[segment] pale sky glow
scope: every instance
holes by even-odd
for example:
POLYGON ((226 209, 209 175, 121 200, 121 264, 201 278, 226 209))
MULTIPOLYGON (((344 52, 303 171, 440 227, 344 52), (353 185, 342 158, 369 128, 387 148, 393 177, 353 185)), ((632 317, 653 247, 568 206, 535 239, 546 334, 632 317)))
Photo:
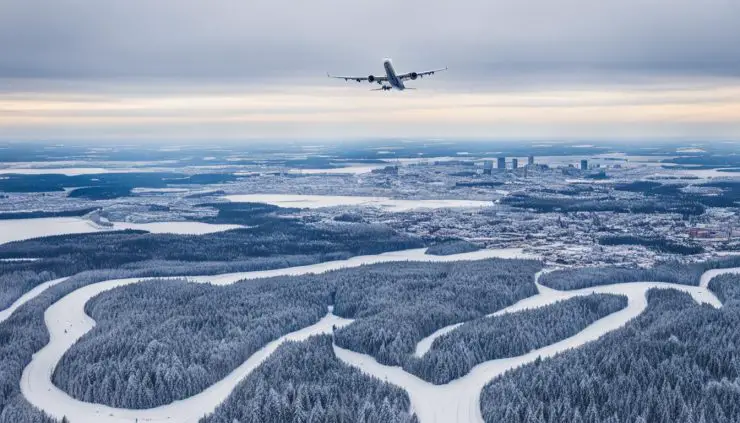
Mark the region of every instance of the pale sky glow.
POLYGON ((411 18, 377 12, 391 5, 379 0, 341 9, 339 1, 323 0, 290 7, 263 0, 248 3, 225 0, 210 2, 164 0, 157 2, 71 0, 63 6, 51 0, 0 2, 0 140, 239 139, 294 139, 394 137, 531 138, 698 137, 740 139, 740 54, 735 43, 740 37, 740 3, 733 0, 636 0, 595 2, 583 0, 486 1, 461 0, 455 9, 436 1, 403 3, 411 18), (419 90, 400 93, 370 92, 371 84, 328 80, 324 72, 364 75, 381 73, 381 58, 390 55, 400 72, 448 66, 451 71, 407 84, 419 90))

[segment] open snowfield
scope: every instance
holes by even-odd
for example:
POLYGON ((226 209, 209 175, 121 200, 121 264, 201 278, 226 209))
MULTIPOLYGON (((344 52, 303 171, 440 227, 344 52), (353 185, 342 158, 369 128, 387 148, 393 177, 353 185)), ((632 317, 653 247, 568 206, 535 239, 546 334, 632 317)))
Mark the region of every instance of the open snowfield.
POLYGON ((399 212, 420 209, 456 208, 479 208, 493 205, 492 201, 460 200, 406 200, 392 199, 383 197, 308 195, 276 194, 247 194, 245 195, 230 195, 223 197, 232 202, 254 202, 265 203, 283 207, 306 208, 315 208, 345 206, 355 206, 376 207, 395 212, 399 212))
POLYGON ((86 219, 77 217, 55 217, 51 218, 19 219, 0 220, 0 244, 28 239, 55 235, 89 233, 103 231, 131 229, 143 230, 156 233, 191 234, 197 235, 224 231, 242 227, 238 225, 217 225, 199 222, 164 222, 142 223, 114 222, 112 227, 99 226, 86 219))
POLYGON ((373 170, 377 169, 381 169, 387 166, 391 166, 391 163, 381 163, 383 164, 365 165, 352 165, 343 167, 327 169, 308 169, 304 168, 300 169, 291 169, 288 173, 303 174, 354 174, 356 175, 365 173, 369 173, 373 170))
POLYGON ((127 173, 150 172, 154 172, 160 169, 148 168, 113 168, 91 167, 81 167, 77 168, 73 167, 47 168, 39 167, 37 168, 6 168, 0 169, 0 174, 42 175, 48 174, 52 174, 69 176, 88 175, 112 173, 127 173))

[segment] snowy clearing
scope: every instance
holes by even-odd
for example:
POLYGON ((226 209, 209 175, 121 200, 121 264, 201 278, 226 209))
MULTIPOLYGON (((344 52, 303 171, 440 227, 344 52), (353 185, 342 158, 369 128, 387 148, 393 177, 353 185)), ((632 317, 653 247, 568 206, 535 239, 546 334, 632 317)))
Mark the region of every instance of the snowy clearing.
POLYGON ((99 226, 87 219, 76 217, 54 217, 50 218, 18 219, 0 220, 0 244, 29 239, 56 235, 89 233, 105 231, 130 229, 143 230, 153 233, 165 233, 198 235, 224 231, 244 227, 239 225, 218 225, 199 222, 162 222, 142 223, 112 222, 114 226, 99 226))
POLYGON ((127 173, 150 172, 158 171, 157 169, 151 168, 112 168, 90 167, 82 167, 76 168, 72 167, 62 168, 46 168, 40 167, 38 168, 6 168, 0 169, 0 174, 40 175, 51 174, 70 176, 88 175, 114 173, 127 173))
POLYGON ((313 208, 348 206, 378 207, 388 211, 399 212, 420 209, 455 208, 479 208, 493 205, 492 201, 464 200, 406 200, 392 199, 383 197, 308 195, 275 194, 248 194, 244 195, 229 195, 224 197, 227 201, 236 202, 255 202, 275 205, 280 207, 313 208))

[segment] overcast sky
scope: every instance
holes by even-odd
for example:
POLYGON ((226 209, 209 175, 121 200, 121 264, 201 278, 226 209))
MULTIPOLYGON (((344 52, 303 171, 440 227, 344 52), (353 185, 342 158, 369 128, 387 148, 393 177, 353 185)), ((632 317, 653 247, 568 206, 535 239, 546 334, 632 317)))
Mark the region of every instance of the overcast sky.
POLYGON ((736 0, 491 0, 422 1, 358 0, 267 1, 115 0, 0 0, 0 139, 83 139, 87 140, 156 139, 162 140, 379 137, 562 138, 740 138, 740 3, 736 0), (449 72, 407 84, 420 90, 400 93, 369 92, 370 85, 328 80, 325 72, 358 75, 381 74, 383 57, 392 57, 399 72, 449 66, 449 72))

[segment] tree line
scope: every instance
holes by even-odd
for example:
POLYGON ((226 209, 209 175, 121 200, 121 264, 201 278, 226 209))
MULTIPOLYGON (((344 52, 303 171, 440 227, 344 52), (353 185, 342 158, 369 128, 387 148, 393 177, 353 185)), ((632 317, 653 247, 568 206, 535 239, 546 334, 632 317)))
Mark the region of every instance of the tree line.
POLYGON ((667 262, 660 262, 649 268, 623 267, 619 266, 589 267, 564 269, 543 274, 539 280, 540 284, 559 290, 575 290, 595 286, 629 282, 648 281, 653 281, 673 283, 685 285, 698 285, 703 273, 710 269, 740 267, 740 257, 735 256, 695 263, 667 262))
POLYGON ((191 270, 196 262, 209 272, 262 270, 344 259, 357 255, 375 254, 389 251, 423 247, 423 241, 417 238, 401 234, 384 225, 372 224, 330 224, 312 225, 290 220, 276 220, 262 226, 202 235, 153 234, 143 231, 125 231, 63 235, 32 239, 0 245, 0 258, 34 257, 40 259, 32 262, 0 262, 0 309, 6 308, 21 295, 40 283, 53 279, 72 275, 86 270, 119 268, 128 266, 151 267, 159 262, 174 265, 169 271, 163 267, 148 276, 163 276, 182 274, 180 264, 187 261, 191 270))

